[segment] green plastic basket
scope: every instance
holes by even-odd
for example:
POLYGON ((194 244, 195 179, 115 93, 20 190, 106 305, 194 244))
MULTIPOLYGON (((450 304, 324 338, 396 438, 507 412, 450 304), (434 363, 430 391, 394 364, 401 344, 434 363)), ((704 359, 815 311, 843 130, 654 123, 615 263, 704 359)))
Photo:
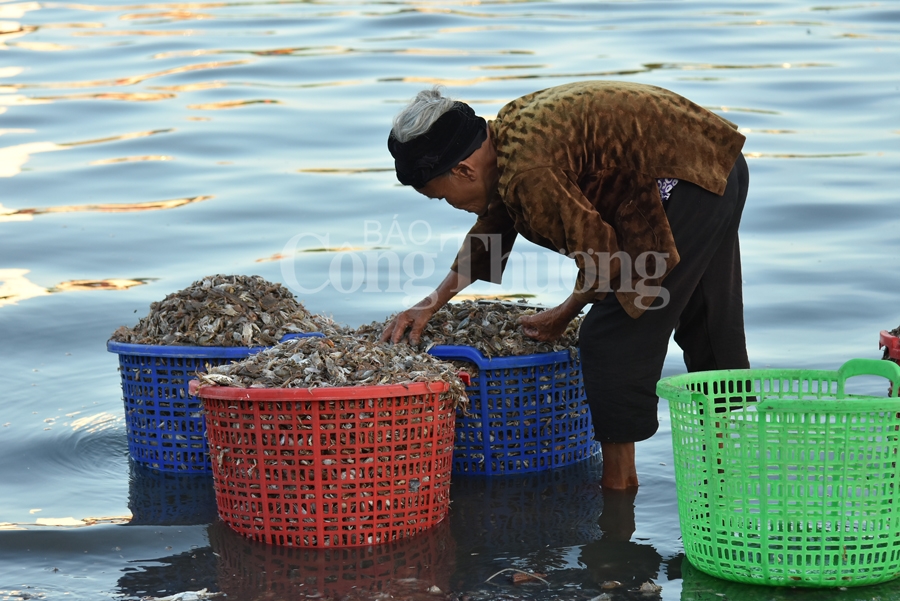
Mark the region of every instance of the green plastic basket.
POLYGON ((890 397, 896 397, 900 391, 900 365, 886 360, 852 359, 837 371, 801 370, 735 370, 698 372, 661 379, 656 388, 659 396, 668 400, 670 409, 679 517, 686 558, 697 568, 713 576, 744 583, 816 587, 842 587, 881 583, 900 575, 900 399, 845 394, 845 381, 852 376, 879 375, 891 380, 890 397))

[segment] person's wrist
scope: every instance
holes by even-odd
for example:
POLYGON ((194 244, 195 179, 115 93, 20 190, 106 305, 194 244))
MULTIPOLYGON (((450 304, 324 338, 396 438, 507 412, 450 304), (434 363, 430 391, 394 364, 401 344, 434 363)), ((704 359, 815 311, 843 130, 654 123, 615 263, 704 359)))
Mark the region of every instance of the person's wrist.
POLYGON ((576 298, 574 295, 570 295, 560 307, 562 315, 569 321, 575 318, 579 314, 586 304, 586 303, 576 298))

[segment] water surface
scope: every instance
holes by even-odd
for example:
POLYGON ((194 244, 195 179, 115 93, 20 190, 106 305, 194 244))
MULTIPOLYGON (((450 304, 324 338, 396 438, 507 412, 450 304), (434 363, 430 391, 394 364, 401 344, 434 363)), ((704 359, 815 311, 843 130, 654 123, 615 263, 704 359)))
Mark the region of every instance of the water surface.
MULTIPOLYGON (((735 121, 745 135, 752 180, 742 226, 747 333, 752 366, 835 369, 849 357, 879 358, 878 331, 898 326, 900 216, 897 207, 900 9, 894 1, 865 3, 649 1, 581 2, 525 1, 439 2, 256 1, 127 3, 0 2, 0 425, 0 599, 134 599, 208 587, 237 599, 304 599, 296 574, 331 574, 335 581, 395 583, 414 576, 462 598, 591 599, 605 579, 624 582, 613 598, 636 597, 630 587, 650 578, 663 586, 661 599, 900 598, 897 586, 811 594, 732 585, 707 578, 682 561, 666 404, 660 404, 661 432, 638 448, 642 489, 633 501, 605 499, 596 486, 599 463, 510 482, 454 481, 449 524, 397 548, 331 554, 269 548, 242 539, 217 522, 209 483, 145 473, 129 464, 116 359, 104 349, 111 332, 146 315, 150 303, 213 273, 257 274, 288 285, 309 308, 352 326, 380 319, 418 299, 442 279, 471 217, 398 186, 385 145, 391 117, 420 89, 437 83, 490 119, 506 101, 536 89, 586 78, 633 81, 665 86, 735 121), (546 573, 549 586, 515 587, 500 577, 484 582, 505 567, 546 573), (353 280, 353 264, 374 265, 363 280, 353 280), (386 255, 413 259, 393 271, 386 255)), ((476 285, 475 294, 533 294, 533 302, 550 305, 563 300, 575 277, 571 267, 520 240, 503 286, 476 285)), ((664 374, 685 370, 673 345, 664 374)), ((859 388, 882 391, 883 384, 866 380, 859 388)))

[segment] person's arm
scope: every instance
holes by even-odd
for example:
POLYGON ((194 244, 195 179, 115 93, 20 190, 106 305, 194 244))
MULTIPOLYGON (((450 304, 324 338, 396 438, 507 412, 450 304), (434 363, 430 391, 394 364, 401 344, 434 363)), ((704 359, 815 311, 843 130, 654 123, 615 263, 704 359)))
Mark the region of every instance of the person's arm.
POLYGON ((434 314, 459 292, 477 280, 500 283, 507 257, 517 236, 512 220, 501 202, 493 202, 486 215, 479 217, 466 236, 449 273, 435 291, 414 306, 398 314, 387 326, 381 337, 382 342, 400 342, 408 332, 408 341, 417 344, 428 321, 434 314))
POLYGON ((387 326, 381 336, 381 342, 387 342, 398 343, 408 334, 409 343, 417 344, 428 321, 434 314, 459 292, 472 283, 471 278, 451 270, 439 286, 429 295, 412 307, 398 314, 387 326))

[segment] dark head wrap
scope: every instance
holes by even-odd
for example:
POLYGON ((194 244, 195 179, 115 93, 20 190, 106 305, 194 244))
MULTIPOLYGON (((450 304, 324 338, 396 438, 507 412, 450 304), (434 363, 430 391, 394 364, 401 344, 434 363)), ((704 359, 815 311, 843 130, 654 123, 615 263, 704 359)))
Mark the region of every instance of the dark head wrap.
POLYGON ((439 117, 427 132, 405 142, 399 142, 391 132, 388 139, 388 147, 395 160, 395 167, 397 178, 402 184, 420 188, 433 178, 446 172, 473 153, 483 143, 487 136, 485 119, 475 115, 474 111, 465 103, 457 101, 453 104, 452 108, 439 117))

